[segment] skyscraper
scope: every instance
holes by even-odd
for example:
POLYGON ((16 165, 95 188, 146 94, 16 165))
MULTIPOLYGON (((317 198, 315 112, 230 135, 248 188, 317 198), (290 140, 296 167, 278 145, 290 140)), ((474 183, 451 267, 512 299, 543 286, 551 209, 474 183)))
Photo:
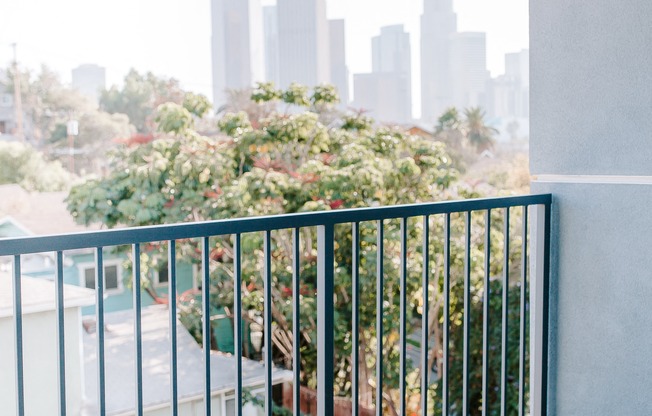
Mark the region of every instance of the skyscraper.
POLYGON ((348 69, 346 65, 345 54, 345 23, 343 19, 329 20, 330 54, 330 82, 337 88, 340 98, 341 107, 345 107, 349 103, 348 69))
POLYGON ((382 26, 380 35, 372 38, 372 74, 355 74, 354 79, 354 90, 355 106, 368 110, 373 117, 382 122, 397 122, 402 123, 410 121, 412 117, 411 94, 411 54, 409 34, 404 31, 403 25, 382 26))
POLYGON ((486 34, 482 32, 461 32, 451 35, 451 67, 453 80, 452 85, 452 105, 461 108, 486 105, 485 93, 486 91, 486 86, 489 76, 486 65, 486 34))
POLYGON ((487 99, 487 109, 490 116, 498 118, 519 118, 523 119, 529 117, 529 50, 526 49, 519 52, 505 54, 505 74, 492 79, 488 84, 487 99))
POLYGON ((278 32, 278 19, 276 6, 264 6, 263 10, 264 46, 265 44, 265 80, 273 82, 277 86, 280 81, 279 67, 278 32))
POLYGON ((285 89, 292 82, 298 82, 310 87, 323 83, 329 83, 331 68, 330 64, 329 29, 326 14, 326 5, 325 0, 277 0, 278 21, 280 86, 285 89))
POLYGON ((213 104, 217 108, 226 102, 226 89, 233 89, 248 88, 256 82, 265 80, 265 73, 262 29, 263 25, 260 0, 212 0, 211 18, 212 22, 212 54, 213 76, 213 104))
POLYGON ((82 94, 93 100, 96 104, 99 102, 99 93, 106 88, 106 72, 105 68, 94 64, 84 64, 77 67, 72 70, 72 87, 78 90, 82 94))
POLYGON ((453 0, 424 0, 424 11, 421 17, 421 96, 422 120, 430 123, 435 121, 452 103, 451 45, 451 35, 457 31, 457 18, 453 10, 453 0))

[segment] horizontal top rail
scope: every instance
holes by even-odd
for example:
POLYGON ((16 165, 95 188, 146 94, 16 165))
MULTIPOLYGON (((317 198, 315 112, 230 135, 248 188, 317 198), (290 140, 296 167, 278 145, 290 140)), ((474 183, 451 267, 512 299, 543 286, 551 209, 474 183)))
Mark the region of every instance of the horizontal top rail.
POLYGON ((379 220, 471 211, 535 205, 551 205, 552 194, 534 194, 530 195, 447 201, 389 206, 306 212, 268 216, 263 216, 195 222, 157 225, 54 235, 23 237, 0 239, 0 256, 9 256, 26 254, 123 245, 156 241, 174 240, 292 228, 379 220))

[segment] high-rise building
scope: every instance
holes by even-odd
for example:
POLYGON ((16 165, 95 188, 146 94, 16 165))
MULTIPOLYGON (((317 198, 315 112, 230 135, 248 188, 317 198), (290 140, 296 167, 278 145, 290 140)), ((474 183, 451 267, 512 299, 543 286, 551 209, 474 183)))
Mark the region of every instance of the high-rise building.
POLYGON ((345 21, 342 19, 329 20, 330 54, 330 64, 331 68, 330 75, 330 82, 337 88, 340 98, 341 107, 345 107, 349 103, 348 70, 346 65, 345 50, 345 21))
POLYGON ((505 54, 505 76, 516 79, 521 87, 529 88, 529 49, 524 49, 519 52, 505 54))
POLYGON ((405 32, 402 24, 382 27, 379 35, 372 38, 372 72, 380 72, 410 73, 411 63, 411 57, 409 33, 405 32))
POLYGON ((310 87, 323 83, 329 83, 331 70, 330 62, 329 31, 328 21, 326 15, 326 5, 325 0, 277 0, 277 7, 278 17, 280 86, 285 89, 291 82, 297 82, 310 87))
POLYGON ((372 38, 372 74, 355 74, 354 79, 354 90, 355 106, 364 109, 369 110, 372 117, 381 122, 394 122, 403 123, 412 120, 411 91, 411 54, 409 34, 404 31, 403 25, 381 27, 380 35, 372 38))
POLYGON ((76 89, 81 93, 97 103, 99 102, 100 92, 106 88, 106 72, 105 68, 94 64, 83 64, 72 70, 72 87, 76 89))
POLYGON ((270 81, 277 85, 279 84, 280 80, 279 70, 278 27, 278 19, 276 6, 264 6, 263 9, 264 46, 265 46, 265 75, 266 81, 270 81))
POLYGON ((519 118, 523 119, 529 117, 529 50, 523 50, 516 53, 509 53, 505 55, 505 74, 499 76, 493 79, 488 83, 487 98, 487 108, 489 116, 501 119, 510 118, 519 118))
POLYGON ((214 106, 217 108, 226 103, 226 89, 238 89, 251 87, 254 83, 265 79, 265 72, 263 42, 263 29, 262 11, 260 0, 212 0, 211 18, 212 22, 212 54, 213 76, 213 96, 214 106))
POLYGON ((457 17, 453 10, 453 0, 424 0, 424 11, 421 17, 421 104, 422 120, 432 124, 452 103, 451 45, 451 37, 457 30, 457 17))
POLYGON ((486 103, 486 84, 489 79, 489 75, 486 64, 486 34, 482 32, 461 32, 451 35, 451 60, 452 82, 452 105, 461 108, 479 106, 484 106, 486 103))

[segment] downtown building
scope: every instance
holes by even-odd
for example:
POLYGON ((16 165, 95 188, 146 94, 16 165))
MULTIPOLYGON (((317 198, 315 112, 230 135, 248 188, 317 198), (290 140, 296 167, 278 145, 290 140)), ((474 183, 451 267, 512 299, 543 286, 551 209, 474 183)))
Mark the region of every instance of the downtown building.
POLYGON ((89 98, 95 103, 99 103, 100 94, 106 87, 106 68, 94 64, 84 64, 72 69, 72 87, 77 90, 83 95, 89 98))
POLYGON ((326 0, 277 0, 278 53, 279 83, 280 88, 287 88, 293 81, 310 87, 317 85, 331 82, 330 49, 329 23, 326 16, 326 0))
POLYGON ((453 10, 453 0, 424 0, 424 11, 421 17, 421 98, 422 120, 429 123, 435 122, 438 118, 453 102, 453 75, 451 65, 451 56, 452 52, 451 37, 457 30, 457 17, 453 10))
POLYGON ((354 107, 369 111, 373 118, 380 122, 406 123, 412 120, 411 89, 411 53, 409 33, 405 32, 403 25, 382 26, 380 35, 372 38, 372 73, 354 74, 354 107))
POLYGON ((490 79, 486 61, 486 34, 482 32, 459 32, 451 35, 451 44, 450 65, 452 77, 452 93, 450 105, 461 109, 471 107, 485 107, 487 103, 486 94, 487 83, 490 79))
POLYGON ((211 4, 213 87, 213 103, 216 110, 227 103, 227 90, 249 88, 257 82, 265 80, 265 64, 263 36, 263 16, 260 0, 212 0, 211 4))

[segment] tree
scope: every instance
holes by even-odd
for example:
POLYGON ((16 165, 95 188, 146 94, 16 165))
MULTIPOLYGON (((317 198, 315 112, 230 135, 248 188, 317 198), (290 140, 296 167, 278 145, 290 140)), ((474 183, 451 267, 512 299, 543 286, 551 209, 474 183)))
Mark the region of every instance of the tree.
POLYGON ((15 142, 0 142, 0 184, 20 184, 25 190, 32 191, 60 191, 69 189, 72 181, 71 175, 56 161, 47 161, 43 155, 31 146, 26 144, 15 142))
MULTIPOLYGON (((226 113, 217 121, 221 134, 214 137, 201 136, 193 128, 188 109, 173 103, 161 106, 156 117, 163 135, 151 143, 119 149, 112 162, 111 172, 106 178, 94 180, 73 188, 68 199, 68 208, 80 223, 102 222, 108 226, 154 224, 419 202, 447 199, 447 190, 458 176, 443 144, 384 127, 375 128, 368 118, 356 113, 338 119, 331 110, 338 98, 328 86, 309 90, 297 84, 285 91, 277 91, 272 84, 260 84, 253 90, 252 99, 270 112, 253 111, 263 118, 252 120, 246 112, 226 113), (272 110, 285 106, 284 113, 272 110)), ((361 293, 360 328, 362 397, 371 402, 373 397, 373 367, 378 353, 385 355, 385 383, 388 393, 381 398, 388 413, 396 408, 398 381, 399 264, 395 261, 400 253, 399 225, 394 220, 385 224, 386 243, 384 261, 386 275, 384 323, 386 338, 382 349, 375 345, 376 256, 375 225, 361 223, 360 270, 361 293)), ((350 395, 351 357, 351 227, 336 227, 335 309, 336 395, 350 395)), ((273 350, 275 361, 291 366, 292 336, 291 234, 289 230, 272 232, 273 350)), ((316 265, 314 229, 303 229, 301 236, 301 312, 302 384, 316 386, 316 265)), ((257 321, 262 318, 262 235, 242 234, 242 263, 244 319, 257 321)), ((229 311, 233 303, 233 244, 231 236, 211 238, 211 301, 229 311)), ((408 253, 408 298, 411 305, 408 331, 412 331, 420 317, 422 259, 422 222, 410 219, 409 238, 413 248, 408 253)), ((433 278, 429 291, 431 298, 431 337, 435 342, 430 366, 440 366, 441 331, 435 323, 442 317, 442 241, 429 245, 433 278)), ((462 269, 464 241, 456 237, 451 260, 455 270, 462 269)), ((197 262, 197 243, 184 242, 180 251, 197 262)), ((473 263, 474 293, 480 293, 481 280, 480 262, 473 263)), ((430 218, 433 235, 442 233, 442 217, 430 218)), ((148 246, 150 259, 165 252, 165 244, 148 246)), ((411 393, 418 392, 414 382, 420 369, 410 366, 411 393)), ((456 302, 452 311, 454 322, 460 321, 460 302, 456 302)), ((495 218, 493 239, 500 239, 500 218, 495 218)), ((453 228, 459 236, 464 222, 455 216, 453 228)), ((490 263, 494 273, 500 266, 498 250, 490 263)), ((197 319, 189 319, 193 333, 201 334, 197 319)), ((454 272, 455 290, 460 291, 461 273, 454 272)), ((482 234, 474 232, 473 241, 482 241, 482 234)), ((473 257, 482 257, 480 245, 473 257)), ((474 225, 483 222, 474 215, 474 225)))
POLYGON ((498 134, 498 130, 486 124, 485 119, 486 112, 479 107, 472 107, 464 110, 465 121, 464 122, 466 133, 469 143, 475 147, 478 153, 492 148, 495 142, 494 136, 498 134))
MULTIPOLYGON (((27 131, 27 139, 52 157, 58 157, 67 162, 69 145, 66 126, 71 119, 79 122, 79 135, 75 137, 74 146, 85 157, 76 157, 76 170, 94 171, 98 170, 97 162, 102 160, 107 149, 113 146, 112 139, 131 136, 133 128, 124 114, 109 114, 98 110, 96 105, 77 91, 63 85, 57 74, 44 65, 35 76, 29 71, 20 71, 22 100, 27 122, 31 126, 27 131)), ((9 89, 13 92, 13 83, 9 82, 9 89)), ((13 81, 13 75, 8 78, 13 81)))
POLYGON ((102 92, 100 100, 100 109, 112 114, 117 113, 126 114, 139 133, 150 133, 155 131, 156 127, 153 119, 155 111, 158 106, 167 102, 182 104, 186 93, 181 89, 178 81, 172 77, 168 79, 159 77, 150 72, 142 74, 132 68, 124 78, 122 89, 114 86, 102 92))

